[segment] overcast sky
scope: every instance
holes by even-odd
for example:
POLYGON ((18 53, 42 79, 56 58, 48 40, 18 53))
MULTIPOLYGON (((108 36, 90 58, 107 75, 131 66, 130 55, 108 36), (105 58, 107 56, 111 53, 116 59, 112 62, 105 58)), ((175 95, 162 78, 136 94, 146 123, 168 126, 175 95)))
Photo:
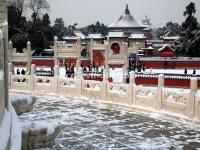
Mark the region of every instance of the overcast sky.
POLYGON ((123 12, 125 8, 125 4, 128 2, 130 11, 137 21, 141 22, 141 19, 143 19, 146 13, 151 20, 154 27, 159 27, 164 25, 168 22, 171 21, 180 23, 184 21, 183 12, 185 8, 191 1, 195 3, 197 11, 196 17, 197 16, 199 23, 200 21, 200 0, 47 0, 49 2, 51 9, 49 13, 51 18, 52 24, 55 18, 61 17, 64 19, 66 26, 74 23, 78 23, 78 26, 81 27, 94 23, 99 20, 107 25, 111 24, 114 21, 120 17, 123 12))

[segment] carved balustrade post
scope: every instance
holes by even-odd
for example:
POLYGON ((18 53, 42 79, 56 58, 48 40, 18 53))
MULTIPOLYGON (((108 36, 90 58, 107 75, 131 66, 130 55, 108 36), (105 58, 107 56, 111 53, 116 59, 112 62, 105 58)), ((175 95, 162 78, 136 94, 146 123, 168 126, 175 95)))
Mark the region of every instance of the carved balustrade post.
POLYGON ((31 71, 29 80, 31 81, 28 81, 30 85, 30 91, 34 92, 33 91, 35 90, 34 85, 35 87, 35 82, 36 70, 36 66, 37 65, 33 64, 31 66, 31 71))
POLYGON ((126 83, 126 76, 128 72, 128 43, 124 43, 122 44, 123 48, 123 53, 122 51, 124 59, 123 73, 123 82, 126 83))
POLYGON ((93 62, 93 46, 94 42, 93 44, 93 38, 91 38, 90 43, 90 56, 91 60, 90 58, 91 62, 92 64, 93 62))
POLYGON ((76 67, 76 73, 78 73, 79 69, 81 66, 81 40, 79 37, 77 40, 77 44, 76 42, 77 46, 76 45, 77 50, 76 48, 77 54, 76 67))
POLYGON ((31 44, 29 40, 27 43, 27 72, 30 73, 31 71, 31 44))
POLYGON ((158 80, 157 95, 157 101, 156 106, 157 110, 161 110, 162 106, 162 89, 164 86, 164 75, 163 74, 159 74, 158 76, 158 80))
POLYGON ((108 70, 104 69, 103 72, 103 79, 102 84, 103 82, 102 87, 102 99, 105 100, 107 99, 107 87, 109 74, 108 70))
POLYGON ((81 96, 82 92, 82 80, 84 80, 83 77, 83 68, 81 67, 79 67, 76 78, 77 80, 76 88, 77 96, 81 96))
POLYGON ((12 83, 11 79, 12 75, 14 70, 13 71, 13 67, 12 63, 8 63, 8 88, 11 89, 11 83, 12 85, 11 81, 12 83))
POLYGON ((12 57, 13 48, 13 44, 12 41, 9 41, 8 48, 8 63, 11 63, 12 57))
POLYGON ((55 66, 54 69, 54 75, 53 79, 54 77, 53 81, 52 85, 53 83, 53 89, 54 93, 58 93, 58 86, 59 82, 58 84, 59 71, 59 67, 57 66, 55 66))
POLYGON ((56 35, 54 38, 54 44, 53 48, 54 54, 54 66, 58 66, 59 65, 57 55, 58 55, 57 50, 58 52, 58 38, 56 35))
POLYGON ((198 86, 198 82, 197 78, 191 78, 190 81, 190 90, 189 99, 188 99, 189 101, 187 103, 187 107, 188 117, 191 119, 195 117, 195 106, 196 104, 195 99, 195 95, 197 91, 198 86))

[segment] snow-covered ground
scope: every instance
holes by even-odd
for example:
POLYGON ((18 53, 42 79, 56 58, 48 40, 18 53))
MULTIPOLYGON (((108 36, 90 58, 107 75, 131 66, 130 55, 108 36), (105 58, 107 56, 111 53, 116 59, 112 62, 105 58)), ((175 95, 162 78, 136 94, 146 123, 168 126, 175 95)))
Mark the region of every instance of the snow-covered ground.
POLYGON ((72 98, 57 97, 49 95, 51 96, 44 96, 38 97, 32 112, 21 115, 20 118, 21 122, 47 120, 51 122, 59 122, 61 129, 61 131, 56 139, 56 145, 52 148, 45 148, 39 150, 48 150, 57 149, 61 150, 72 149, 137 149, 174 149, 178 150, 187 149, 193 149, 200 148, 200 128, 191 124, 187 124, 163 117, 159 114, 145 114, 120 108, 114 108, 108 105, 100 103, 72 98))
POLYGON ((114 69, 110 68, 109 71, 109 77, 112 77, 114 83, 122 83, 123 81, 123 68, 112 68, 114 69))

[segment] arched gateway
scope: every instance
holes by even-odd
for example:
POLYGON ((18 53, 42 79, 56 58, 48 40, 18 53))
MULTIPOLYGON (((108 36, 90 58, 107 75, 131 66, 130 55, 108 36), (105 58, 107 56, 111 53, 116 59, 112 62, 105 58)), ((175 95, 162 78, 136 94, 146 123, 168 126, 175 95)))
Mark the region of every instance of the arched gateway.
POLYGON ((79 38, 76 43, 77 44, 69 45, 68 45, 65 43, 58 41, 58 38, 56 37, 54 37, 54 46, 52 47, 54 51, 54 66, 59 66, 63 65, 59 63, 64 63, 64 65, 74 65, 72 66, 76 67, 76 72, 78 72, 78 69, 81 65, 81 42, 79 38))

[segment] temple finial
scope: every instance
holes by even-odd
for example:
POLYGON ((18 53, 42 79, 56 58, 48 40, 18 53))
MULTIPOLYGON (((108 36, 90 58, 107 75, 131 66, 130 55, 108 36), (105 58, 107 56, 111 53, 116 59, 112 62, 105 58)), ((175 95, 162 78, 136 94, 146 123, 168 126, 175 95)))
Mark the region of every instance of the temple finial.
POLYGON ((130 15, 130 12, 128 7, 128 3, 126 3, 126 7, 125 12, 126 15, 130 15))

